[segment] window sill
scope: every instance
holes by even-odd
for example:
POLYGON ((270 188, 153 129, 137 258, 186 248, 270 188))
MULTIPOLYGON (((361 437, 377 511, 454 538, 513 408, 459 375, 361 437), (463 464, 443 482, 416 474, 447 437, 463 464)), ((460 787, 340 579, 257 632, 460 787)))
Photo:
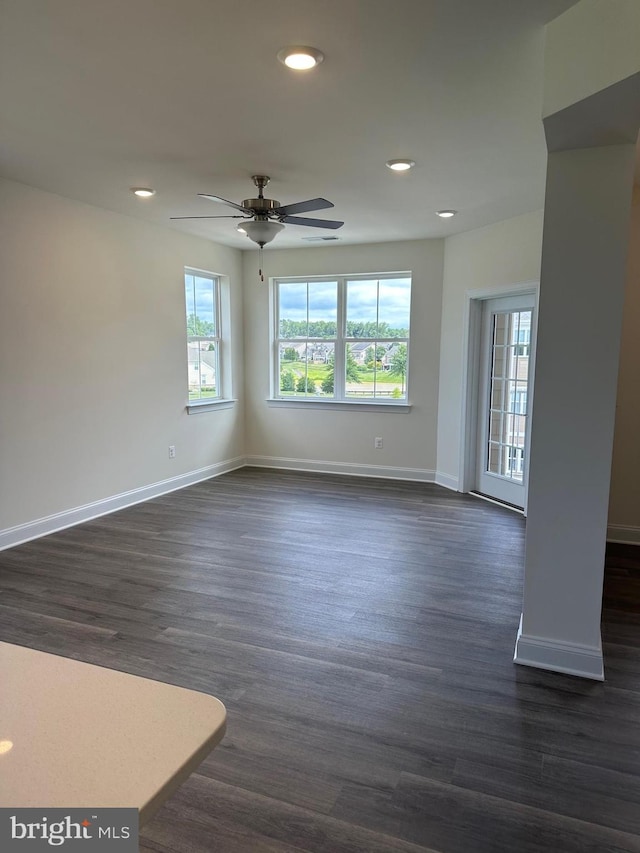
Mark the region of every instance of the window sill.
POLYGON ((313 399, 297 399, 267 398, 268 407, 281 408, 300 408, 341 411, 356 410, 363 410, 371 412, 384 412, 409 413, 412 405, 406 402, 398 403, 386 403, 370 401, 348 401, 313 399))
POLYGON ((194 401, 187 404, 186 408, 189 415, 213 411, 233 408, 237 401, 234 399, 216 399, 212 400, 194 401))

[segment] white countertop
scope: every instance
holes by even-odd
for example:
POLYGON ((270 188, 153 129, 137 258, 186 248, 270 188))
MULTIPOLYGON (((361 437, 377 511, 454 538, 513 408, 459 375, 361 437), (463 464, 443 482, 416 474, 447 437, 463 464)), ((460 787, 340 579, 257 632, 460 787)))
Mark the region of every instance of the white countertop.
POLYGON ((226 715, 224 705, 213 696, 7 643, 0 643, 0 807, 138 807, 142 826, 224 736, 226 715))

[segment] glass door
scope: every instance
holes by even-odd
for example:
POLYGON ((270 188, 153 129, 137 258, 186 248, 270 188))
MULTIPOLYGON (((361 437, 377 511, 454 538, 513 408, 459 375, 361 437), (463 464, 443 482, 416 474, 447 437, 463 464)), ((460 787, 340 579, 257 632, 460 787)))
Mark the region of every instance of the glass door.
POLYGON ((486 300, 483 305, 481 354, 482 362, 480 383, 476 490, 482 494, 523 509, 525 504, 529 439, 528 430, 530 414, 534 320, 534 300, 532 294, 514 297, 486 300))

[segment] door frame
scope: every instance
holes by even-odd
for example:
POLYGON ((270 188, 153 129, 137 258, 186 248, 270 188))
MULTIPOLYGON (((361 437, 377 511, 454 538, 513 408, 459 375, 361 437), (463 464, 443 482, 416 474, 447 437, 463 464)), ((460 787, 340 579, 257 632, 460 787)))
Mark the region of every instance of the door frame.
MULTIPOLYGON (((534 303, 535 332, 537 327, 539 292, 539 281, 526 281, 517 284, 466 291, 464 308, 462 376, 461 423, 459 458, 459 468, 460 472, 459 491, 465 493, 472 492, 476 483, 479 388, 481 374, 480 353, 483 302, 491 299, 532 294, 534 303)), ((532 334, 530 386, 533 392, 529 404, 532 408, 535 391, 535 342, 538 334, 532 334)), ((525 488, 524 514, 527 515, 528 491, 528 476, 525 488)), ((527 437, 527 449, 530 444, 531 429, 529 425, 527 437)))

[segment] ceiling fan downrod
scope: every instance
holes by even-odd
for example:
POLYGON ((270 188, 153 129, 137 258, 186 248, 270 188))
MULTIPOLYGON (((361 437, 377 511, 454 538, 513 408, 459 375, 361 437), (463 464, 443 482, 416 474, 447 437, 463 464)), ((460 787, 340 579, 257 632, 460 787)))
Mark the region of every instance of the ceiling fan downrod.
POLYGON ((253 175, 252 179, 255 185, 258 189, 258 198, 262 199, 264 198, 263 193, 264 188, 266 187, 270 180, 269 176, 261 175, 253 175))

